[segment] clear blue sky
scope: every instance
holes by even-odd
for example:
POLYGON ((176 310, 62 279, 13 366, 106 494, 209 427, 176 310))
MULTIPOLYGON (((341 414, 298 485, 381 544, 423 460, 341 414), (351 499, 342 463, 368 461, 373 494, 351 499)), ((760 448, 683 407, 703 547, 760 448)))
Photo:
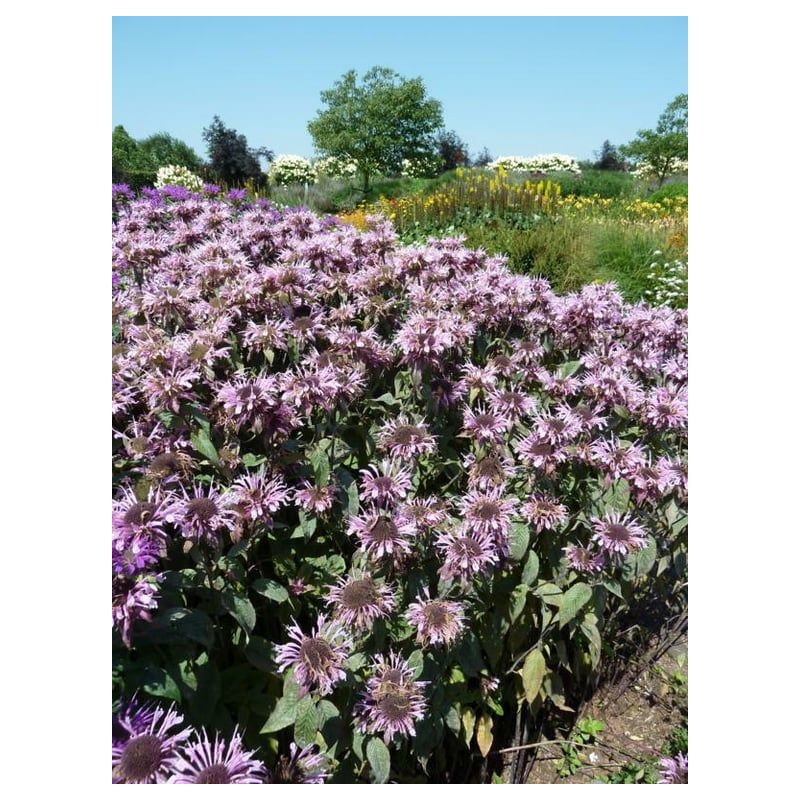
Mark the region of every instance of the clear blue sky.
POLYGON ((684 17, 117 17, 113 21, 113 125, 122 124, 135 139, 164 130, 192 145, 202 157, 207 157, 201 131, 217 113, 227 125, 246 135, 251 146, 266 146, 278 153, 315 154, 306 125, 320 107, 320 91, 330 87, 347 69, 363 72, 375 65, 391 67, 405 77, 422 77, 430 95, 442 102, 446 127, 456 130, 474 154, 485 145, 496 156, 562 152, 581 159, 590 157, 608 137, 616 145, 630 140, 639 128, 654 126, 661 111, 675 95, 688 91, 688 18, 684 17))

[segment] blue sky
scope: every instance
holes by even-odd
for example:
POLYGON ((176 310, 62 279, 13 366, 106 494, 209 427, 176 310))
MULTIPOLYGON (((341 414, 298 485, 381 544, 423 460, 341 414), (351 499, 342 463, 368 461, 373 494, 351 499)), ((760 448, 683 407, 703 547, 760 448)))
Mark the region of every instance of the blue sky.
POLYGON ((362 73, 374 65, 390 67, 406 77, 422 76, 430 95, 442 102, 446 127, 456 130, 474 154, 485 145, 494 156, 559 152, 588 159, 606 138, 617 144, 631 140, 638 128, 653 127, 661 111, 675 95, 688 91, 688 18, 684 17, 117 17, 113 21, 113 74, 112 125, 122 124, 137 139, 164 130, 192 145, 203 158, 206 154, 201 131, 217 113, 227 125, 246 135, 251 146, 266 146, 278 153, 315 154, 306 126, 320 107, 320 94, 350 68, 362 73))

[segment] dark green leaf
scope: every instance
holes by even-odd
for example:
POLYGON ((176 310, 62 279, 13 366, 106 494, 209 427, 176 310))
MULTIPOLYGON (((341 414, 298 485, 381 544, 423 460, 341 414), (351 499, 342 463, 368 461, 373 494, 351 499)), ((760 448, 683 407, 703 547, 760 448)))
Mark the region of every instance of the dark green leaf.
POLYGON ((374 775, 375 783, 382 784, 387 782, 390 774, 391 760, 389 750, 380 738, 373 737, 368 742, 366 748, 366 754, 374 775))
POLYGON ((256 622, 256 613, 251 603, 244 595, 229 588, 225 588, 222 593, 222 603, 225 608, 234 618, 238 622, 248 635, 252 632, 256 622))
POLYGON ((524 566, 521 579, 523 583, 532 586, 538 576, 540 565, 539 558, 533 549, 529 553, 524 566))
POLYGON ((580 582, 571 586, 563 596, 558 617, 559 619, 559 627, 562 628, 577 615, 580 610, 588 603, 592 596, 592 589, 585 583, 580 582))
POLYGON ((193 447, 204 456, 213 464, 219 464, 219 459, 217 451, 209 436, 208 431, 204 428, 191 435, 191 439, 193 447))
POLYGON ((521 561, 527 551, 530 539, 530 529, 527 523, 516 522, 511 524, 510 543, 510 559, 517 562, 521 561))
POLYGON ((288 590, 277 582, 271 579, 262 578, 253 582, 252 587, 254 591, 279 603, 286 602, 289 598, 288 590))
POLYGON ((546 671, 546 664, 543 654, 538 650, 533 650, 525 659, 521 672, 522 681, 525 692, 527 702, 532 703, 536 700, 546 671))
POLYGON ((297 702, 294 731, 294 738, 299 747, 304 747, 311 744, 315 741, 318 726, 318 719, 317 710, 310 695, 307 695, 297 702))

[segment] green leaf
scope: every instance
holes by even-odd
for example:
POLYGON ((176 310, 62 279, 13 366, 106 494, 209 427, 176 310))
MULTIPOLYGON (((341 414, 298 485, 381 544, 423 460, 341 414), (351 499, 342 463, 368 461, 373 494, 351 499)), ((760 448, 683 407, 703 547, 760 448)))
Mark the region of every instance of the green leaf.
POLYGON ((527 523, 515 522, 511 524, 510 543, 510 556, 511 560, 517 562, 521 561, 527 551, 530 539, 530 529, 527 523))
POLYGON ((630 499, 630 488, 628 482, 623 478, 619 478, 604 495, 605 511, 615 511, 622 513, 626 511, 629 505, 630 499))
POLYGON ((589 652, 593 668, 597 668, 599 664, 601 655, 602 642, 600 633, 595 623, 582 622, 581 626, 581 630, 587 638, 589 645, 589 652))
POLYGON ((269 579, 262 578, 253 582, 252 587, 254 591, 279 603, 286 602, 289 598, 288 590, 276 581, 269 579))
POLYGON ((466 631, 457 645, 454 652, 455 658, 466 676, 476 676, 484 666, 479 642, 473 631, 466 631))
POLYGON ((636 554, 635 569, 637 577, 642 577, 647 575, 650 571, 655 563, 657 556, 657 547, 655 539, 651 536, 647 536, 647 545, 636 554))
POLYGON ((583 364, 580 360, 566 362, 559 367, 559 375, 563 378, 568 378, 577 372, 583 364))
POLYGON ((270 733, 281 730, 293 724, 296 719, 299 701, 297 694, 299 688, 293 679, 291 684, 284 684, 284 694, 278 701, 274 709, 259 733, 270 733))
POLYGON ((204 428, 191 435, 191 440, 194 448, 208 459, 211 463, 215 465, 219 463, 219 459, 217 451, 210 437, 208 431, 204 428))
POLYGON ((366 754, 374 775, 375 783, 382 784, 388 781, 390 773, 391 759, 389 750, 381 739, 373 737, 368 742, 366 748, 366 754))
POLYGON ((166 698, 178 702, 182 699, 179 688, 176 682, 164 669, 152 666, 148 666, 144 673, 144 681, 142 687, 145 692, 155 697, 166 698))
POLYGON ((560 676, 556 673, 550 672, 545 677, 543 683, 546 694, 551 700, 557 708, 566 711, 575 711, 566 704, 564 692, 563 682, 560 676))
POLYGON ((327 450, 330 444, 330 439, 322 439, 312 451, 309 455, 309 460, 313 469, 317 486, 325 486, 329 483, 330 473, 330 465, 327 450))
POLYGON ((485 759, 490 750, 493 742, 493 735, 492 731, 493 725, 493 721, 492 717, 484 713, 480 718, 477 725, 477 731, 476 736, 479 749, 485 759))
POLYGON ((444 718, 447 725, 457 738, 461 730, 461 720, 457 706, 450 706, 447 711, 444 718))
POLYGON ((245 648, 245 656, 250 663, 258 669, 267 672, 276 672, 276 663, 274 657, 274 645, 262 637, 257 635, 251 635, 246 647, 245 648))
POLYGON ((539 558, 533 549, 529 553, 524 566, 521 579, 523 583, 532 586, 538 576, 540 565, 539 558))
POLYGON ((423 651, 418 649, 412 652, 407 661, 409 667, 414 673, 414 679, 418 678, 421 674, 423 670, 423 651))
POLYGON ((530 705, 536 700, 546 671, 546 665, 544 657, 540 650, 533 650, 526 658, 520 673, 527 701, 530 705))
POLYGON ((476 719, 475 711, 471 707, 467 706, 462 709, 461 718, 463 727, 465 744, 469 747, 474 734, 476 719))
POLYGON ((301 748, 314 743, 318 727, 318 714, 313 699, 310 695, 307 695, 297 702, 294 729, 294 735, 295 741, 301 748))
POLYGON ((222 590, 222 603, 226 610, 229 612, 245 631, 249 635, 252 631, 256 622, 256 615, 255 610, 251 603, 244 595, 229 588, 222 590))
POLYGON ((207 614, 200 609, 171 608, 160 613, 154 622, 165 625, 181 636, 201 644, 208 649, 212 646, 214 635, 213 623, 207 614))
POLYGON ((517 620, 524 610, 529 589, 529 586, 525 584, 520 584, 512 591, 509 607, 509 617, 512 624, 517 620))
POLYGON ((547 604, 558 607, 561 605, 563 596, 562 590, 554 584, 550 583, 543 583, 535 590, 534 594, 540 597, 547 604))
POLYGON ((562 628, 577 615, 580 610, 588 603, 592 596, 592 590, 586 583, 580 582, 570 587, 564 595, 560 607, 559 616, 559 627, 562 628))

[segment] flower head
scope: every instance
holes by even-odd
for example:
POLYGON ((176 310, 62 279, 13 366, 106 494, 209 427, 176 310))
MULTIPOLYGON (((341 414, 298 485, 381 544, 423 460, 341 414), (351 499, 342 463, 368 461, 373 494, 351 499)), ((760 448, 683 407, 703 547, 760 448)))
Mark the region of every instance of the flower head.
POLYGON ((423 595, 418 596, 415 603, 410 604, 405 617, 411 625, 417 629, 416 641, 420 644, 434 644, 443 643, 449 645, 456 640, 464 628, 464 620, 463 609, 460 603, 435 598, 431 600, 428 588, 423 595))
POLYGON ((421 455, 433 453, 436 448, 434 437, 429 433, 425 424, 411 422, 405 415, 401 415, 395 419, 388 421, 380 431, 378 440, 379 446, 393 458, 397 458, 407 462, 421 455))
POLYGON ((414 673, 407 662, 398 655, 391 652, 387 660, 383 655, 376 656, 373 661, 373 675, 367 680, 365 688, 355 708, 358 729, 362 732, 377 734, 383 733, 384 740, 387 744, 398 734, 402 736, 413 736, 415 732, 415 723, 424 717, 428 705, 424 695, 425 683, 414 679, 414 673))
POLYGON ((659 773, 660 775, 659 784, 688 784, 688 755, 680 754, 673 758, 664 758, 659 761, 660 767, 659 773))
POLYGON ((372 558, 379 559, 387 555, 397 558, 411 552, 411 545, 416 527, 398 514, 391 514, 381 511, 375 511, 363 516, 351 518, 348 532, 358 538, 360 543, 360 549, 372 558))
POLYGON ((375 619, 387 617, 394 608, 395 602, 391 588, 374 580, 369 574, 359 572, 347 577, 341 578, 338 583, 329 590, 327 601, 333 608, 333 617, 344 624, 359 629, 370 628, 375 619))
POLYGON ((191 728, 172 731, 183 722, 183 716, 176 712, 173 705, 165 711, 161 706, 138 710, 135 706, 126 708, 121 716, 117 718, 115 728, 122 735, 112 740, 112 780, 116 783, 144 784, 149 783, 166 783, 169 777, 172 758, 176 755, 178 746, 190 736, 191 728))
POLYGON ((219 533, 224 530, 231 532, 235 530, 238 522, 238 516, 229 504, 229 498, 225 497, 213 484, 206 485, 195 484, 191 497, 184 489, 182 497, 178 497, 171 507, 167 518, 176 525, 186 539, 195 542, 206 541, 215 546, 219 544, 219 533))
POLYGON ((168 782, 179 784, 263 784, 266 773, 263 762, 252 757, 256 751, 246 751, 242 744, 242 736, 235 728, 231 740, 228 744, 216 733, 213 745, 204 729, 201 733, 195 732, 194 739, 185 743, 171 760, 172 775, 168 782))
POLYGON ((310 635, 304 634, 297 624, 293 623, 288 629, 288 635, 293 641, 277 647, 276 661, 282 673, 291 667, 295 668, 294 674, 303 695, 315 689, 323 696, 331 693, 333 686, 346 678, 342 667, 352 645, 351 641, 339 623, 327 621, 321 614, 310 635))
POLYGON ((318 746, 311 744, 301 749, 292 741, 289 756, 281 755, 273 769, 268 771, 265 783, 316 784, 322 784, 329 775, 324 771, 327 767, 327 758, 316 751, 318 746))
POLYGON ((644 548, 647 541, 647 534, 641 524, 628 515, 623 515, 613 510, 602 519, 596 518, 592 519, 594 531, 592 538, 606 553, 612 556, 625 557, 630 551, 644 548))

